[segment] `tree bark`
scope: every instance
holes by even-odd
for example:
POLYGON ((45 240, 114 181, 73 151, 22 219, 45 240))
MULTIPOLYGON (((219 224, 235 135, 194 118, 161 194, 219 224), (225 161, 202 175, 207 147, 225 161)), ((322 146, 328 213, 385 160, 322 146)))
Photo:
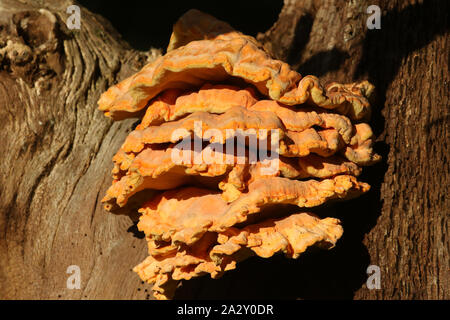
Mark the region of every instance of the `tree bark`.
MULTIPOLYGON (((319 76, 324 84, 328 81, 350 82, 368 78, 377 88, 371 124, 378 138, 375 148, 383 157, 382 163, 364 169, 361 179, 371 184, 372 190, 361 198, 327 208, 327 215, 339 217, 343 221, 344 235, 333 250, 307 252, 296 261, 279 256, 269 259, 251 258, 217 281, 204 277, 186 281, 177 293, 176 298, 237 298, 450 299, 449 230, 449 127, 449 6, 446 0, 415 1, 337 0, 286 0, 278 21, 267 31, 256 36, 272 55, 289 63, 303 75, 312 74, 319 76), (382 9, 381 29, 367 30, 368 5, 377 5, 382 9), (366 286, 368 265, 377 265, 381 272, 381 289, 371 289, 366 286)), ((111 182, 112 158, 137 120, 133 119, 113 123, 97 110, 96 103, 101 93, 111 85, 131 74, 160 54, 159 50, 137 51, 130 47, 105 19, 82 8, 81 30, 69 30, 66 25, 68 1, 26 1, 0 0, 0 236, 0 299, 151 299, 150 286, 141 282, 131 269, 147 256, 146 243, 129 216, 108 214, 103 209, 100 201, 111 182), (67 289, 67 267, 77 265, 81 272, 81 289, 67 289)), ((236 19, 250 19, 240 15, 236 12, 236 19)))

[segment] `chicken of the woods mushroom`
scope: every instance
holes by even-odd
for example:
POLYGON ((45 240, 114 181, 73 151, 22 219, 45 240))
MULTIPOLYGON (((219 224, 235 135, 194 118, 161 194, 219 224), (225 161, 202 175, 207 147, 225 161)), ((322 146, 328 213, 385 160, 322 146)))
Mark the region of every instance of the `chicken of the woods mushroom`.
POLYGON ((244 35, 225 23, 197 10, 189 10, 175 24, 166 54, 143 67, 140 71, 108 89, 99 100, 99 108, 106 116, 116 120, 139 116, 142 122, 129 135, 114 157, 113 182, 103 200, 105 208, 110 211, 120 210, 124 212, 136 210, 140 213, 138 228, 145 233, 149 257, 133 269, 142 279, 153 285, 153 293, 156 299, 171 299, 181 281, 208 274, 213 278, 219 277, 225 272, 236 268, 237 263, 253 255, 267 258, 281 252, 291 258, 296 258, 310 246, 332 248, 344 232, 337 218, 321 218, 313 213, 315 207, 336 199, 349 199, 367 192, 371 186, 356 179, 363 167, 377 162, 381 158, 372 150, 373 134, 367 122, 370 116, 369 96, 374 87, 366 81, 349 84, 332 83, 323 88, 315 76, 302 76, 284 62, 273 59, 253 37, 244 35))

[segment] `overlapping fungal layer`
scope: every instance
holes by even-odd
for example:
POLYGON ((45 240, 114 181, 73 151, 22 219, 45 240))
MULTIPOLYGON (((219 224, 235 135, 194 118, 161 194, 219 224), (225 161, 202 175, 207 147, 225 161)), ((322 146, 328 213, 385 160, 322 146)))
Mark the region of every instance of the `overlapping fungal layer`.
POLYGON ((145 233, 149 250, 149 257, 134 269, 142 279, 152 284, 155 297, 159 299, 171 299, 180 281, 207 274, 215 278, 236 267, 236 263, 254 255, 267 258, 279 252, 295 259, 311 245, 332 248, 343 232, 338 219, 317 217, 312 210, 332 200, 350 199, 368 191, 370 185, 356 180, 363 166, 370 165, 381 159, 372 149, 373 133, 366 121, 371 114, 368 98, 374 88, 366 81, 349 84, 332 83, 323 88, 315 76, 303 77, 283 62, 272 59, 255 39, 235 31, 227 24, 199 11, 191 10, 181 17, 174 27, 167 53, 146 66, 142 70, 107 90, 99 99, 99 108, 109 117, 118 120, 130 117, 141 117, 141 123, 129 135, 114 157, 113 183, 103 200, 106 209, 112 211, 138 207, 141 214, 138 228, 145 233))

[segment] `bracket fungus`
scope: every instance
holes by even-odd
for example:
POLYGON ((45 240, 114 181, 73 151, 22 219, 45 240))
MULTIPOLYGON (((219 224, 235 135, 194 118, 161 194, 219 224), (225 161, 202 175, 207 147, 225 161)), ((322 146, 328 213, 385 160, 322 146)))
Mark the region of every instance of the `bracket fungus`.
POLYGON ((167 53, 145 66, 137 73, 108 89, 99 100, 99 109, 115 121, 130 117, 141 117, 141 122, 128 136, 114 157, 113 182, 102 202, 108 211, 140 210, 138 229, 145 232, 149 257, 134 269, 142 279, 153 285, 154 296, 158 299, 171 299, 180 281, 208 274, 213 278, 219 277, 225 272, 236 268, 237 263, 253 255, 267 258, 281 252, 291 258, 296 258, 310 246, 332 248, 344 232, 339 220, 334 218, 321 218, 314 214, 315 208, 336 200, 352 199, 368 191, 371 186, 357 180, 363 167, 379 161, 381 157, 373 151, 373 132, 366 122, 371 114, 368 99, 374 87, 366 81, 348 84, 332 83, 323 88, 317 78, 310 75, 303 77, 284 62, 273 59, 254 38, 242 34, 227 24, 197 10, 189 10, 174 26, 167 53))

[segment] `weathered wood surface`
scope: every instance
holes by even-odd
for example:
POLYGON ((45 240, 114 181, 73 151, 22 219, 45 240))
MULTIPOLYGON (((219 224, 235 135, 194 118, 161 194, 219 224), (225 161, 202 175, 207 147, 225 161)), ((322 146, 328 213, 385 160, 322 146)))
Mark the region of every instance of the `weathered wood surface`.
MULTIPOLYGON (((449 168, 449 10, 448 1, 400 1, 286 0, 278 21, 272 28, 258 37, 275 56, 292 64, 303 74, 316 74, 324 80, 350 81, 366 78, 377 86, 372 125, 379 138, 376 149, 384 158, 383 163, 365 169, 362 179, 372 184, 372 190, 362 198, 329 208, 329 214, 341 218, 344 224, 344 236, 334 250, 307 253, 296 261, 278 257, 271 259, 250 259, 218 280, 201 278, 185 282, 175 298, 345 298, 368 299, 449 299, 449 168), (379 5, 383 12, 380 30, 366 30, 366 9, 371 3, 379 5), (381 268, 381 290, 369 290, 365 285, 367 267, 371 263, 381 268)), ((71 3, 63 1, 24 1, 0 0, 0 196, 0 299, 150 299, 149 286, 142 283, 130 269, 146 256, 146 243, 136 232, 130 217, 107 214, 99 202, 110 182, 111 158, 133 126, 135 119, 114 123, 104 117, 96 108, 96 100, 107 87, 134 72, 159 53, 155 50, 137 51, 128 46, 103 18, 83 9, 81 31, 69 31, 64 23, 69 15, 65 10, 71 3), (81 272, 81 289, 66 289, 67 269, 69 265, 79 265, 81 272)))

